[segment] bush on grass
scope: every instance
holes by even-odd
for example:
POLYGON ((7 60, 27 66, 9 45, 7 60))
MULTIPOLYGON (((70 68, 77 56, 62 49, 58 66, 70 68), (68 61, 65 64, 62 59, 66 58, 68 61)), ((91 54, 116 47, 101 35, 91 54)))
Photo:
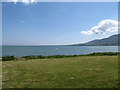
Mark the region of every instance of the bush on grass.
POLYGON ((2 56, 2 61, 6 61, 15 60, 15 57, 13 56, 4 56, 3 58, 2 56))

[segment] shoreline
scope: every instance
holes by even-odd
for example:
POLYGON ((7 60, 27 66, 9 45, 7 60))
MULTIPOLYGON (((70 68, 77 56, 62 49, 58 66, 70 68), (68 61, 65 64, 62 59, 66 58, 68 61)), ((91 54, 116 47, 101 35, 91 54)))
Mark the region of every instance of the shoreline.
POLYGON ((60 58, 73 57, 87 56, 115 56, 120 55, 120 52, 95 52, 93 53, 86 54, 76 55, 50 55, 46 56, 40 55, 33 55, 20 57, 10 56, 6 56, 0 57, 0 60, 5 61, 10 61, 13 60, 11 61, 16 60, 22 60, 35 59, 48 59, 53 58, 51 59, 56 58, 60 58))

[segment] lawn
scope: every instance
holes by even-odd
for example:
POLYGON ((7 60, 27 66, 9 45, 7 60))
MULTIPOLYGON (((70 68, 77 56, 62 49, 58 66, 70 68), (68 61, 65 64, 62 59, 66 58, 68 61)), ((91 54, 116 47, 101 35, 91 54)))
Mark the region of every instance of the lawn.
POLYGON ((2 82, 3 88, 117 88, 118 86, 118 57, 116 56, 81 56, 77 57, 60 58, 48 59, 43 59, 25 60, 7 61, 3 61, 2 65, 3 74, 3 78, 2 82))

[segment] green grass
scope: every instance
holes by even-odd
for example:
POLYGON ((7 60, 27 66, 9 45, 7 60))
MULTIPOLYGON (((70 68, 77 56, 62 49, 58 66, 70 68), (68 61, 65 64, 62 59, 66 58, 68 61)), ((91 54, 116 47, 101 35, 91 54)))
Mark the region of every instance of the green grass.
POLYGON ((80 56, 78 57, 61 58, 47 59, 41 59, 27 60, 23 60, 7 61, 3 62, 3 81, 2 79, 3 88, 117 88, 118 86, 118 61, 117 56, 80 56))

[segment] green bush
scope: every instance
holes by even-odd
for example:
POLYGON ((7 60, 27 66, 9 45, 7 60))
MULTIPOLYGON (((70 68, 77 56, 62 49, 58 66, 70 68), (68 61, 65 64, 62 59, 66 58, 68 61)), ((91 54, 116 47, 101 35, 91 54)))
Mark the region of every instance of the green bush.
POLYGON ((6 61, 15 60, 15 57, 13 56, 4 56, 3 58, 2 56, 2 61, 6 61))
POLYGON ((39 55, 37 56, 25 56, 21 58, 30 59, 44 59, 45 57, 46 56, 39 55))
POLYGON ((95 53, 95 52, 90 54, 86 54, 86 55, 91 56, 108 56, 119 55, 120 53, 118 52, 99 52, 95 53))

